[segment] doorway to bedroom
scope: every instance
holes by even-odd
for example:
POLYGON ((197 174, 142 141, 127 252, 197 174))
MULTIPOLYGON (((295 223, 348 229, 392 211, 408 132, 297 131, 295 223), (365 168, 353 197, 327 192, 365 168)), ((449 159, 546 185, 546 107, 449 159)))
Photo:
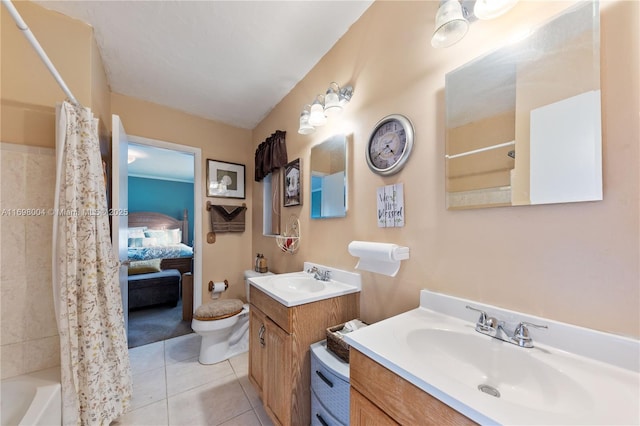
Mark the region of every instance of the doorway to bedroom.
POLYGON ((183 151, 180 146, 130 136, 128 151, 128 208, 129 212, 128 253, 130 262, 128 286, 129 309, 128 316, 128 343, 131 348, 191 333, 191 315, 193 303, 193 286, 195 271, 194 253, 196 213, 196 153, 189 151, 183 151))

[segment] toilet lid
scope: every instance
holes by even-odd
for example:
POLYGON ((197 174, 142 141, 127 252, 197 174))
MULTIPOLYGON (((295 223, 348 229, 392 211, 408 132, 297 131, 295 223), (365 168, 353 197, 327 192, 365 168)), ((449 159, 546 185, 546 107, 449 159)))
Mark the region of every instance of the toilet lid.
POLYGON ((202 305, 196 309, 193 318, 203 321, 209 321, 227 318, 235 315, 241 312, 243 307, 243 302, 238 299, 221 299, 217 300, 211 301, 202 305))

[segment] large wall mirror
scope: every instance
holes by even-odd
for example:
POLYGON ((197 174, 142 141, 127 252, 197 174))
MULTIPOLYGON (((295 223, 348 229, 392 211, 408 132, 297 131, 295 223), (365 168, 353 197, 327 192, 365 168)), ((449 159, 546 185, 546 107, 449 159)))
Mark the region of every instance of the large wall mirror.
POLYGON ((346 216, 347 206, 347 170, 346 163, 347 139, 345 135, 335 135, 317 145, 312 147, 310 164, 311 170, 311 218, 317 219, 322 218, 342 217, 346 216))
POLYGON ((598 1, 588 1, 569 8, 534 31, 525 39, 470 62, 446 75, 446 188, 448 209, 460 209, 602 200, 602 156, 600 94, 600 38, 598 1))

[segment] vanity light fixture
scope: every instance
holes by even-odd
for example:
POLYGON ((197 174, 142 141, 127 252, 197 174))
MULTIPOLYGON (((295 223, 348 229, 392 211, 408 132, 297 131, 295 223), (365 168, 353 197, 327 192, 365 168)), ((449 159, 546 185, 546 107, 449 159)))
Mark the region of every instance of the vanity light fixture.
POLYGON ((331 82, 327 90, 325 95, 324 112, 327 117, 331 116, 342 111, 343 107, 350 101, 353 93, 353 87, 349 85, 342 88, 335 82, 331 82))
POLYGON ((435 27, 431 40, 431 45, 436 48, 443 48, 451 46, 464 38, 469 28, 470 23, 478 19, 486 20, 496 18, 504 14, 514 7, 518 0, 441 0, 439 8, 436 14, 435 27))
POLYGON ((504 14, 514 7, 518 0, 476 0, 473 10, 474 15, 479 19, 483 20, 494 19, 504 14))
POLYGON ((327 123, 327 118, 336 114, 343 110, 344 106, 351 100, 353 93, 353 87, 349 85, 341 87, 335 82, 331 82, 327 90, 325 95, 317 95, 311 105, 306 105, 300 115, 298 134, 310 134, 314 132, 316 127, 322 126, 327 123))
POLYGON ((332 82, 326 92, 325 97, 325 102, 324 111, 326 116, 331 116, 342 111, 342 106, 339 99, 339 91, 340 89, 336 82, 332 82))
POLYGON ((327 121, 327 118, 324 112, 324 96, 319 94, 311 105, 309 120, 309 124, 315 127, 325 125, 327 121))
POLYGON ((465 18, 462 5, 458 0, 446 0, 440 6, 436 14, 435 29, 431 41, 432 47, 440 48, 449 47, 462 39, 467 33, 469 26, 469 21, 465 18))
POLYGON ((309 123, 310 111, 310 105, 306 105, 302 112, 300 116, 298 134, 310 134, 315 132, 315 127, 309 123))

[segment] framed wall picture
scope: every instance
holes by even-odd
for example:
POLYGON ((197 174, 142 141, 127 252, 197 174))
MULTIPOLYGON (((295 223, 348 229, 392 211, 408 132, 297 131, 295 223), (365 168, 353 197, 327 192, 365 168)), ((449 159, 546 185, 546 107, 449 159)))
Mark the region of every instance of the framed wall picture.
POLYGON ((283 187, 284 200, 283 205, 286 207, 302 205, 302 191, 300 158, 297 159, 286 164, 284 168, 283 187))
POLYGON ((234 198, 245 199, 245 166, 240 164, 209 159, 207 159, 207 197, 213 197, 234 198))

